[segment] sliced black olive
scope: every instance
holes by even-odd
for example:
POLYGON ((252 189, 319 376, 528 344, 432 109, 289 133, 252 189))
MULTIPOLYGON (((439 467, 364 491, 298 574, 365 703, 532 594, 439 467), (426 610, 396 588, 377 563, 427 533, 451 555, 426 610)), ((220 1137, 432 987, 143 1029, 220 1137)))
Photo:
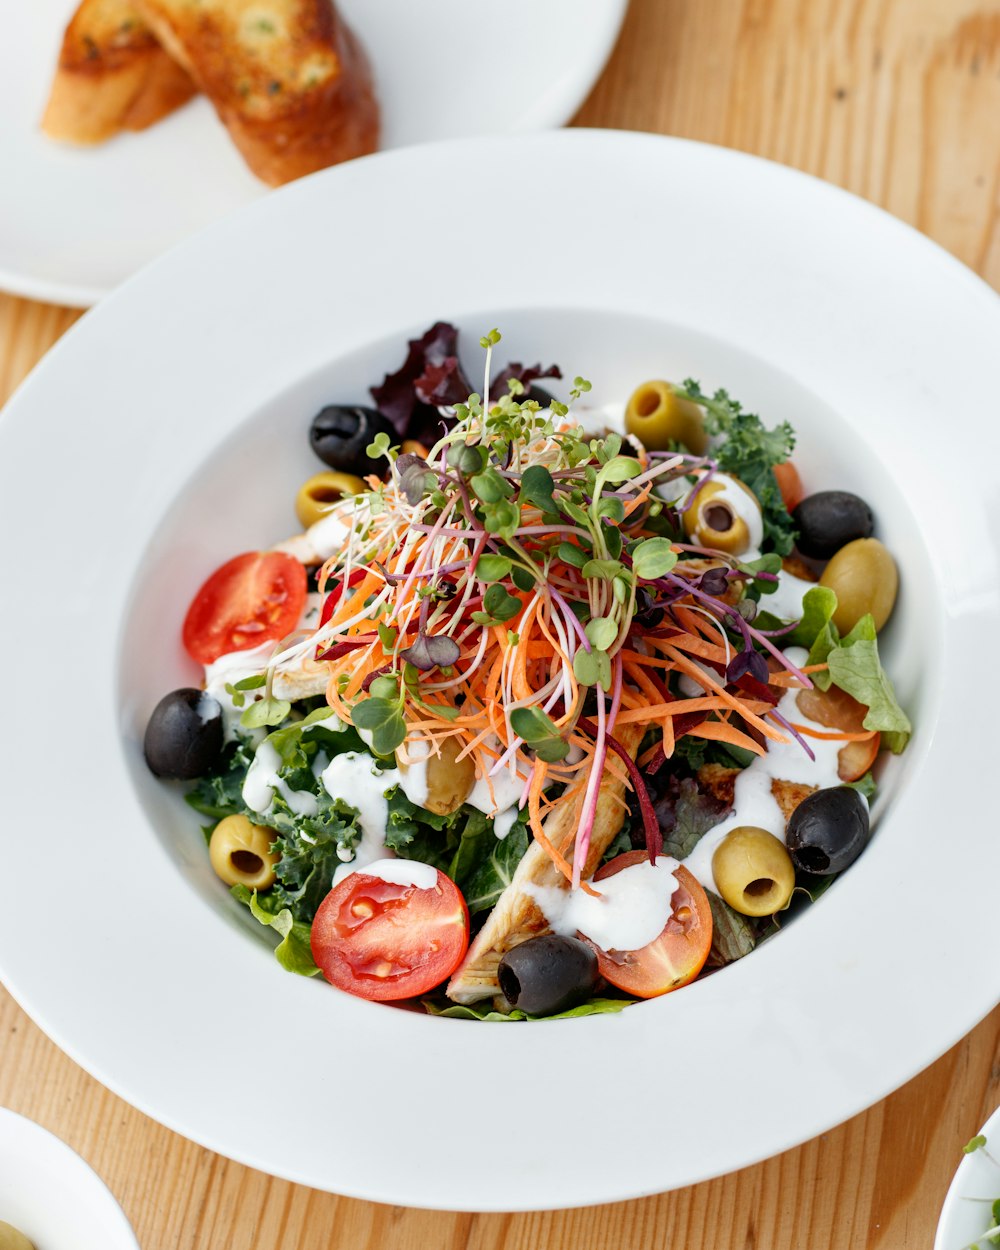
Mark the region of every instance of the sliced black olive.
POLYGON ((857 791, 847 786, 839 786, 814 791, 795 808, 786 828, 786 844, 796 868, 807 874, 825 875, 843 872, 858 856, 868 843, 870 831, 867 803, 857 791))
POLYGON ((578 939, 550 934, 527 940, 506 953, 499 964, 498 975, 500 988, 509 1003, 530 1015, 548 1015, 567 1010, 583 1001, 592 991, 598 979, 598 960, 591 947, 578 939))
POLYGON ((385 432, 394 444, 399 440, 393 425, 376 410, 368 407, 332 405, 322 409, 313 420, 310 431, 310 443, 318 457, 333 469, 363 477, 374 472, 383 477, 388 463, 384 458, 376 460, 369 457, 366 450, 378 433, 385 432))
POLYGON ((874 521, 871 509, 865 501, 850 492, 833 490, 814 493, 801 501, 795 509, 792 515, 799 532, 797 543, 799 551, 807 557, 823 560, 828 559, 848 543, 860 538, 869 538, 873 531, 874 521))
POLYGON ((192 688, 182 688, 167 694, 156 706, 147 725, 144 741, 144 752, 147 765, 156 776, 169 779, 192 780, 206 773, 220 758, 224 743, 222 708, 218 702, 203 691, 192 688))

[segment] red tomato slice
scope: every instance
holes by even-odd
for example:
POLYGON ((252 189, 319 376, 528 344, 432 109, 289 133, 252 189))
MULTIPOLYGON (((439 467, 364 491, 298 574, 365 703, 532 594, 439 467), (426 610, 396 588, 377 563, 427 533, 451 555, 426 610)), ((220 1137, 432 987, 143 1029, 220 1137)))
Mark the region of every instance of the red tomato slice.
POLYGON ((305 568, 295 559, 281 551, 246 553, 235 557, 215 571, 200 588, 190 606, 184 622, 182 636, 185 649, 200 664, 210 664, 224 654, 250 649, 285 636, 295 629, 305 604, 307 588, 305 568))
MULTIPOLYGON (((659 937, 640 950, 607 952, 590 943, 597 954, 600 972, 609 983, 637 997, 648 998, 659 996, 689 983, 701 970, 711 949, 713 927, 711 909, 706 893, 690 872, 681 865, 673 871, 678 885, 671 899, 673 914, 659 937)), ((646 851, 635 851, 619 855, 595 873, 595 883, 646 859, 646 851)))
POLYGON ((342 990, 369 1000, 394 1001, 422 995, 450 977, 465 957, 469 939, 469 913, 464 898, 453 882, 439 870, 433 888, 399 885, 359 871, 343 879, 322 901, 311 927, 312 956, 328 981, 342 990))
POLYGON ((804 490, 798 473, 792 461, 787 461, 773 466, 773 471, 786 508, 792 512, 804 496, 804 490))
MULTIPOLYGON (((829 728, 848 733, 865 733, 863 721, 868 712, 867 707, 833 684, 825 692, 816 688, 798 691, 795 704, 803 715, 829 728)), ((858 780, 872 767, 880 748, 880 735, 877 731, 872 737, 846 743, 838 753, 838 777, 845 782, 858 780)))

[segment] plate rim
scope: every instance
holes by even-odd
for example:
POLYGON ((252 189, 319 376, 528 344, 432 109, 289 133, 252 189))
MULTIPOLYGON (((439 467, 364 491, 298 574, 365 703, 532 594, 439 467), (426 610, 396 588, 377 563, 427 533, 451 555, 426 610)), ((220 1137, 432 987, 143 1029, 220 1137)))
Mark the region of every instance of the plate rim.
MULTIPOLYGON (((713 153, 710 159, 726 165, 734 159, 752 163, 757 166, 770 166, 772 171, 767 177, 775 176, 773 171, 780 170, 780 178, 791 174, 796 178, 803 178, 823 189, 822 193, 839 190, 806 175, 774 165, 770 162, 762 162, 745 154, 729 152, 725 149, 710 149, 705 145, 696 144, 686 140, 674 140, 656 136, 623 135, 619 132, 577 130, 542 136, 532 136, 525 145, 538 148, 555 143, 557 146, 572 147, 587 146, 587 136, 594 136, 598 145, 611 143, 622 148, 631 144, 644 148, 651 143, 657 145, 660 151, 672 150, 700 154, 707 152, 713 153)), ((115 316, 114 310, 121 301, 127 305, 133 297, 130 293, 131 283, 124 286, 94 312, 79 322, 65 338, 64 342, 74 341, 78 335, 89 335, 93 332, 88 327, 103 323, 105 318, 115 316)), ((972 277, 979 288, 988 293, 993 302, 991 306, 993 315, 1000 314, 1000 298, 980 279, 972 274, 936 245, 932 245, 936 254, 947 259, 954 268, 952 278, 959 273, 972 277)), ((22 396, 30 394, 30 386, 39 385, 37 378, 48 376, 52 369, 57 368, 60 357, 60 343, 33 378, 28 380, 11 401, 18 400, 18 404, 28 402, 22 396)), ((480 147, 484 142, 498 146, 508 145, 517 141, 506 139, 485 140, 460 140, 442 144, 428 145, 423 150, 424 157, 432 149, 447 149, 451 150, 471 146, 480 147)), ((590 1205, 594 1203, 613 1200, 617 1198, 634 1197, 649 1193, 660 1192, 657 1188, 616 1193, 610 1196, 603 1190, 592 1197, 574 1200, 573 1205, 590 1205)), ((151 1110, 147 1107, 132 1094, 128 1094, 116 1089, 134 1105, 139 1106, 160 1121, 189 1136, 190 1131, 179 1125, 171 1124, 169 1118, 164 1117, 161 1109, 151 1110)), ((217 223, 195 238, 203 240, 200 245, 193 239, 179 246, 178 253, 182 250, 205 245, 214 231, 225 233, 231 228, 227 225, 217 223)), ((244 1162, 251 1166, 261 1166, 259 1159, 252 1156, 241 1156, 228 1147, 222 1150, 218 1144, 202 1140, 203 1144, 244 1162)), ((255 213, 286 211, 274 208, 262 209, 265 203, 275 204, 277 196, 265 201, 259 201, 240 211, 244 219, 255 213)), ((398 1201, 398 1198, 376 1191, 361 1193, 356 1188, 347 1192, 375 1201, 398 1201)), ((77 1049, 66 1047, 56 1032, 49 1035, 89 1071, 94 1072, 94 1066, 74 1051, 77 1049)), ((290 206, 296 198, 300 201, 312 192, 298 189, 305 184, 297 184, 283 193, 288 197, 285 202, 290 206)), ((154 268, 158 270, 162 267, 173 267, 177 262, 170 255, 159 258, 142 273, 152 274, 154 268)), ((512 1207, 506 1204, 500 1204, 492 1207, 484 1205, 449 1207, 449 1209, 501 1210, 528 1209, 523 1207, 512 1207)), ((413 159, 410 153, 389 154, 370 158, 371 162, 407 159, 413 159)), ((925 1065, 921 1062, 911 1071, 905 1072, 898 1080, 893 1088, 897 1088, 925 1065)), ((700 1179, 706 1179, 711 1175, 718 1175, 720 1172, 707 1172, 700 1176, 679 1181, 678 1184, 691 1184, 700 1179)), ((866 210, 875 208, 845 192, 840 193, 855 205, 862 204, 866 210)), ((885 222, 891 222, 894 229, 902 225, 878 209, 874 209, 885 222)), ((793 1134, 793 1138, 778 1146, 778 1151, 807 1138, 798 1137, 793 1134)), ((903 227, 920 241, 920 247, 930 242, 909 227, 903 227)), ((585 1026, 588 1030, 594 1027, 587 1021, 567 1022, 575 1029, 585 1026)), ((340 171, 332 171, 315 177, 330 179, 339 176, 340 171)), ((285 1175, 294 1181, 302 1178, 277 1171, 269 1164, 268 1169, 279 1175, 285 1175)), ((449 1023, 449 1029, 459 1027, 472 1027, 462 1022, 454 1021, 449 1023)), ((130 281, 139 284, 148 280, 141 274, 130 281)), ((449 155, 454 155, 452 151, 440 154, 432 159, 447 159, 449 155)), ((423 1204, 408 1196, 407 1201, 414 1205, 438 1205, 429 1203, 423 1204)), ((544 1204, 533 1204, 529 1209, 547 1209, 544 1204)), ((883 1089, 873 1101, 885 1097, 888 1091, 883 1089)), ((988 1006, 976 1016, 977 1021, 991 1008, 988 1006)), ((100 1075, 97 1077, 113 1088, 117 1087, 100 1075)), ((15 986, 13 992, 18 1001, 23 1001, 15 986)), ((965 1022, 959 1037, 972 1025, 965 1022)), ((3 436, 5 423, 0 422, 0 440, 3 436)), ((859 1105, 847 1114, 854 1114, 863 1108, 859 1105)), ((758 960, 765 954, 762 950, 753 957, 758 960)), ((824 1126, 816 1127, 815 1132, 824 1132, 824 1126)), ((561 1201, 552 1205, 561 1206, 568 1205, 561 1201)), ((719 1169, 723 1171, 730 1170, 729 1165, 719 1169)), ((29 1014, 35 1015, 25 1002, 29 1014)), ((550 1023, 549 1028, 562 1027, 550 1023)), ((596 1027, 606 1027, 594 1021, 596 1027)), ((830 1122, 836 1124, 840 1119, 830 1122)), ((315 1181, 308 1181, 304 1183, 315 1183, 315 1181)), ((625 1013, 629 1016, 634 1013, 625 1013)))

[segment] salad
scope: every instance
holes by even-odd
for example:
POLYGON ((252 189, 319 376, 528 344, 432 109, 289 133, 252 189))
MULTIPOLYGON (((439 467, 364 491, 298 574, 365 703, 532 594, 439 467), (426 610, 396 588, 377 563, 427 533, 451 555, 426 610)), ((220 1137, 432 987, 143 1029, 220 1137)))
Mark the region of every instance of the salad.
POLYGON ((203 819, 210 861, 220 878, 274 936, 281 965, 370 1000, 419 1002, 429 1013, 506 1020, 608 1011, 673 990, 748 953, 819 893, 865 849, 880 751, 902 752, 911 728, 879 659, 878 635, 895 607, 898 577, 867 502, 842 489, 806 494, 791 461, 795 435, 786 423, 771 430, 722 390, 706 395, 696 382, 644 381, 626 402, 623 434, 606 428, 607 414, 586 409, 589 382, 577 376, 563 402, 537 383, 561 378, 559 368, 510 364, 493 375, 497 330, 484 337, 484 385, 478 394, 461 370, 455 328, 440 322, 409 344, 405 363, 371 391, 375 406, 327 406, 311 422, 310 444, 328 468, 306 481, 295 500, 302 532, 266 551, 236 554, 199 588, 183 622, 184 647, 204 669, 204 684, 168 693, 150 716, 144 754, 157 777, 194 783, 186 798, 203 819))

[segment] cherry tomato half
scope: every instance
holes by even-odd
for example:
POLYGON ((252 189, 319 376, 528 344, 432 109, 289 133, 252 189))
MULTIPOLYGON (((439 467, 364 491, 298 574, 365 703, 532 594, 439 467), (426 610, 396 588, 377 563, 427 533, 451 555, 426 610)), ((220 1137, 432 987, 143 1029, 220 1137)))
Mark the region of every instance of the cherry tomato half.
POLYGON ((255 648, 265 642, 279 639, 295 630, 305 604, 307 588, 305 568, 294 558, 281 551, 245 553, 235 557, 215 571, 200 588, 189 607, 183 626, 182 638, 186 651, 199 663, 210 664, 224 654, 255 648))
MULTIPOLYGON (((837 686, 831 685, 825 693, 817 688, 798 691, 795 704, 803 715, 829 728, 848 733, 864 733, 863 721, 869 709, 837 686)), ((838 752, 838 775, 841 781, 854 781, 864 776, 874 762, 880 747, 880 734, 876 732, 871 738, 848 742, 838 752)))
POLYGON ((457 969, 465 955, 469 938, 469 917, 466 902, 454 883, 438 870, 433 888, 396 884, 358 870, 345 878, 324 898, 311 925, 312 956, 328 981, 342 990, 369 1000, 392 1001, 420 996, 444 981, 457 969))
MULTIPOLYGON (((710 951, 713 931, 711 909, 706 893, 690 872, 681 865, 673 870, 678 885, 671 898, 673 913, 659 937, 639 950, 607 952, 592 944, 598 957, 600 972, 609 983, 640 998, 656 997, 687 984, 700 973, 710 951)), ((635 851, 619 855, 595 873, 594 883, 647 859, 646 851, 635 851)))
POLYGON ((789 461, 773 465, 773 471, 786 508, 790 512, 794 510, 804 497, 804 490, 798 473, 793 463, 789 461))

